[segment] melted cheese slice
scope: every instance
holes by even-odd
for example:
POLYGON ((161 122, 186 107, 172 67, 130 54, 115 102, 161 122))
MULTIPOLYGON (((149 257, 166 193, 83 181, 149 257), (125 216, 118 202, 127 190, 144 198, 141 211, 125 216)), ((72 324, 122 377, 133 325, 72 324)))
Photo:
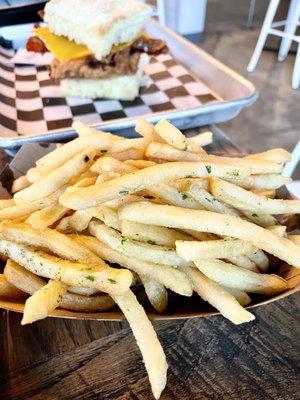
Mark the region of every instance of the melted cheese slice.
MULTIPOLYGON (((45 44, 48 50, 61 62, 65 62, 69 61, 73 59, 77 59, 86 57, 92 54, 92 53, 85 45, 81 45, 69 40, 67 37, 61 36, 56 35, 50 31, 48 27, 40 27, 34 29, 35 35, 41 39, 45 44)), ((146 36, 142 33, 136 38, 129 42, 116 45, 112 47, 110 54, 112 54, 122 50, 128 47, 139 37, 146 36)))

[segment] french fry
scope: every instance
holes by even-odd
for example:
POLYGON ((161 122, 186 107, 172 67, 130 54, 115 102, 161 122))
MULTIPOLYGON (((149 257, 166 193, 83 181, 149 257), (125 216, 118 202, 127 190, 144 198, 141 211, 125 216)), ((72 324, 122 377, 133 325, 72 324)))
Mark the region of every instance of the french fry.
POLYGON ((138 302, 134 294, 129 290, 122 295, 113 296, 113 298, 124 314, 130 326, 142 354, 146 370, 148 374, 151 387, 155 399, 159 399, 161 393, 165 387, 166 383, 166 378, 168 365, 162 348, 155 332, 142 306, 138 302))
POLYGON ((33 183, 37 182, 43 178, 43 176, 39 170, 36 167, 32 167, 27 171, 26 176, 27 180, 31 183, 33 183))
POLYGON ((144 150, 147 145, 149 142, 148 138, 142 138, 128 139, 122 138, 122 140, 114 140, 111 147, 110 152, 111 154, 116 153, 118 153, 126 151, 130 149, 144 150))
POLYGON ((144 157, 145 150, 142 148, 133 148, 133 147, 126 150, 110 153, 111 152, 107 153, 107 156, 111 156, 116 159, 120 161, 124 161, 128 159, 139 160, 143 159, 144 157))
POLYGON ((69 222, 70 222, 70 220, 71 216, 67 216, 63 218, 62 218, 56 226, 55 229, 59 232, 68 232, 72 231, 72 229, 69 222))
POLYGON ((166 161, 183 161, 196 162, 200 160, 199 153, 189 152, 191 151, 186 151, 175 148, 170 145, 166 143, 160 143, 155 141, 148 144, 146 149, 145 156, 150 158, 159 159, 166 161))
POLYGON ((91 251, 73 240, 68 236, 49 228, 38 229, 23 223, 16 223, 8 221, 3 221, 0 225, 0 239, 12 241, 29 246, 46 249, 60 257, 67 259, 71 261, 93 264, 104 268, 108 266, 105 263, 91 251))
POLYGON ((119 213, 119 218, 127 220, 154 225, 159 225, 179 229, 193 229, 197 231, 212 233, 223 236, 228 236, 247 241, 256 247, 276 256, 291 265, 300 268, 300 249, 291 241, 285 238, 280 238, 269 231, 268 230, 234 216, 224 215, 207 211, 183 209, 183 208, 166 205, 159 205, 148 202, 140 202, 126 205, 119 213))
POLYGON ((241 210, 242 213, 249 221, 254 223, 265 228, 268 228, 276 225, 277 224, 277 220, 272 215, 268 214, 260 214, 254 213, 251 211, 241 210))
POLYGON ((171 186, 182 192, 187 192, 192 184, 196 183, 198 187, 207 190, 209 190, 209 181, 208 179, 200 178, 181 178, 183 179, 178 179, 167 182, 169 183, 167 184, 171 186))
POLYGON ((34 212, 27 218, 26 222, 32 225, 33 227, 38 228, 44 228, 48 227, 52 225, 63 217, 69 210, 69 209, 63 206, 58 203, 55 203, 51 205, 40 210, 34 212))
POLYGON ((294 235, 290 234, 292 235, 288 235, 288 239, 294 242, 295 244, 300 246, 300 234, 292 234, 294 235))
POLYGON ((237 182, 229 178, 224 178, 228 181, 249 190, 257 189, 266 190, 270 190, 277 189, 282 186, 287 184, 293 179, 277 174, 264 174, 262 175, 252 175, 244 179, 237 182))
POLYGON ((175 247, 176 240, 193 240, 192 237, 172 229, 156 226, 147 225, 129 221, 123 220, 121 228, 122 235, 127 238, 152 244, 156 244, 162 246, 175 247))
POLYGON ((59 307, 63 296, 67 290, 67 286, 63 282, 52 280, 50 280, 45 286, 38 290, 30 297, 26 300, 24 308, 23 316, 21 324, 24 325, 35 322, 35 321, 46 318, 55 308, 59 307))
POLYGON ((206 190, 196 183, 192 183, 187 191, 188 194, 199 203, 200 203, 203 208, 207 210, 221 213, 226 214, 238 216, 241 215, 235 209, 219 201, 211 194, 206 190))
POLYGON ((241 306, 245 307, 250 304, 251 300, 251 299, 247 293, 245 291, 237 289, 225 287, 223 287, 223 289, 233 296, 238 301, 241 306))
POLYGON ((23 292, 10 283, 3 274, 0 274, 0 297, 19 298, 26 296, 26 293, 23 292))
POLYGON ((31 272, 43 277, 55 280, 59 280, 70 286, 85 286, 94 288, 107 293, 121 293, 125 291, 130 287, 132 279, 131 271, 114 269, 109 267, 101 268, 91 264, 76 263, 64 260, 47 254, 41 251, 36 251, 24 245, 20 245, 4 240, 0 240, 0 252, 5 255, 31 272))
POLYGON ((158 313, 163 314, 165 311, 167 306, 168 300, 168 293, 165 287, 160 283, 155 280, 154 280, 140 274, 140 278, 145 289, 145 291, 149 301, 152 305, 158 312, 158 313))
POLYGON ((155 196, 163 200, 167 203, 173 205, 186 208, 197 209, 203 209, 202 205, 197 201, 187 194, 179 191, 175 188, 171 186, 164 183, 160 183, 160 184, 153 186, 147 188, 146 190, 149 195, 155 196))
POLYGON ((156 163, 152 161, 148 160, 129 160, 131 159, 124 161, 125 163, 134 167, 138 169, 142 169, 147 168, 151 166, 154 166, 156 163))
POLYGON ((239 324, 251 321, 255 319, 254 315, 244 309, 234 297, 221 287, 215 282, 208 278, 203 274, 195 268, 187 267, 179 267, 188 276, 192 283, 195 291, 198 295, 214 307, 224 316, 228 319, 235 324, 239 324))
POLYGON ((275 190, 273 189, 252 189, 253 193, 257 195, 266 197, 272 199, 274 199, 276 194, 275 190))
POLYGON ((142 136, 149 139, 153 141, 163 141, 163 139, 155 132, 154 125, 153 125, 143 118, 138 118, 136 123, 135 130, 138 133, 142 136))
POLYGON ((11 207, 15 205, 14 199, 0 199, 0 211, 6 208, 7 208, 11 207))
POLYGON ((256 248, 253 252, 248 253, 247 255, 251 261, 253 261, 258 267, 261 272, 267 272, 269 264, 269 260, 268 258, 262 250, 256 248))
POLYGON ((20 176, 20 177, 14 180, 12 185, 11 192, 13 194, 29 186, 30 186, 31 182, 28 180, 26 176, 20 176))
POLYGON ((8 219, 14 219, 19 217, 23 217, 36 211, 52 205, 56 203, 58 198, 61 193, 60 190, 47 197, 37 200, 31 202, 27 202, 20 204, 12 205, 12 206, 0 209, 0 221, 8 219))
POLYGON ((287 151, 285 149, 279 148, 275 148, 261 153, 253 154, 246 156, 247 159, 251 159, 255 162, 257 159, 261 159, 274 162, 277 163, 285 163, 291 160, 291 154, 287 151))
POLYGON ((118 212, 114 209, 108 207, 104 205, 102 205, 92 209, 91 212, 92 217, 98 219, 103 222, 109 227, 110 227, 118 231, 121 231, 121 223, 118 216, 118 212))
POLYGON ((141 274, 147 277, 155 280, 159 282, 169 289, 179 294, 186 296, 192 296, 192 288, 190 282, 182 272, 170 266, 156 264, 137 259, 131 256, 126 256, 126 255, 114 250, 101 241, 93 237, 82 235, 76 235, 75 239, 83 244, 93 251, 99 256, 110 263, 115 263, 131 270, 139 275, 141 274))
POLYGON ((260 196, 246 190, 240 187, 225 181, 213 177, 210 181, 210 189, 215 197, 239 209, 249 211, 260 214, 275 214, 296 213, 300 213, 300 200, 291 200, 271 199, 260 196))
POLYGON ((197 261, 198 259, 217 258, 223 259, 231 256, 235 256, 242 255, 249 252, 253 251, 253 246, 247 242, 237 239, 220 239, 222 240, 204 241, 201 242, 197 241, 188 241, 176 240, 176 250, 178 255, 187 261, 197 261))
POLYGON ((270 296, 283 292, 288 288, 285 280, 277 275, 265 274, 259 274, 236 266, 232 264, 226 263, 220 260, 203 260, 195 261, 196 267, 206 276, 221 285, 231 288, 241 289, 247 292, 263 294, 270 296))
POLYGON ((77 176, 89 167, 93 159, 97 152, 92 148, 88 148, 82 152, 78 154, 61 166, 54 170, 48 175, 42 178, 42 179, 28 187, 18 192, 14 195, 14 199, 17 205, 24 202, 29 202, 43 198, 51 194, 60 188, 67 183, 73 178, 77 176))
POLYGON ((154 127, 155 132, 165 141, 172 146, 178 149, 183 151, 196 152, 196 153, 202 150, 198 145, 193 142, 188 140, 182 133, 182 132, 169 122, 166 120, 160 120, 154 127))
POLYGON ((132 172, 137 170, 138 169, 134 167, 116 159, 112 157, 106 156, 99 158, 90 168, 92 172, 95 172, 100 174, 103 172, 112 172, 124 174, 132 172))
MULTIPOLYGON (((103 294, 90 297, 87 295, 80 295, 69 293, 71 288, 68 286, 68 292, 62 296, 62 299, 59 306, 62 308, 81 311, 102 311, 107 310, 113 307, 115 303, 110 296, 103 294)), ((11 260, 9 259, 4 271, 5 276, 10 283, 22 291, 31 295, 44 286, 45 286, 45 282, 39 277, 11 260)), ((88 293, 87 289, 94 289, 90 288, 85 288, 77 287, 78 293, 88 293), (79 290, 84 289, 86 290, 79 290)))
POLYGON ((280 237, 285 237, 286 235, 286 226, 282 225, 274 225, 276 226, 272 226, 268 228, 268 230, 277 235, 280 237))
POLYGON ((244 255, 231 255, 226 258, 226 261, 228 261, 233 264, 244 269, 246 269, 255 272, 259 272, 259 270, 256 265, 251 259, 244 255))
POLYGON ((213 141, 213 133, 210 131, 204 131, 206 132, 202 132, 190 138, 189 137, 189 141, 194 143, 200 147, 202 147, 212 143, 213 141))
POLYGON ((92 235, 113 249, 129 257, 132 257, 156 264, 160 264, 173 266, 186 265, 187 263, 180 257, 176 253, 176 251, 167 247, 160 246, 153 244, 138 242, 122 236, 119 232, 97 221, 91 221, 89 225, 89 230, 92 235))
POLYGON ((69 142, 40 158, 36 163, 37 168, 39 172, 43 175, 47 175, 56 169, 60 167, 69 161, 73 158, 79 153, 83 154, 85 152, 92 147, 93 151, 98 150, 101 154, 101 151, 106 151, 111 148, 111 139, 106 135, 99 132, 85 137, 80 137, 69 142))
POLYGON ((217 176, 219 177, 230 176, 237 179, 243 179, 250 173, 248 168, 227 165, 184 162, 166 163, 162 165, 158 165, 124 175, 119 178, 106 182, 100 185, 91 186, 87 188, 68 188, 60 198, 59 202, 66 207, 74 209, 82 209, 95 206, 113 199, 137 192, 146 188, 168 180, 190 176, 197 177, 206 177, 217 176))

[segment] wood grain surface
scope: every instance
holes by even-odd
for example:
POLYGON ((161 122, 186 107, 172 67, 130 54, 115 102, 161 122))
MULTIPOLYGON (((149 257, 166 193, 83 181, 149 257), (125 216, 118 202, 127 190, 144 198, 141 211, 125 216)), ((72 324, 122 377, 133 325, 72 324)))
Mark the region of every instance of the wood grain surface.
MULTIPOLYGON (((165 351, 169 365, 168 383, 161 400, 219 399, 254 400, 258 399, 291 400, 299 399, 299 352, 300 348, 299 329, 299 292, 289 297, 253 310, 256 320, 243 326, 235 326, 220 316, 173 321, 156 321, 154 325, 165 351)), ((24 327, 20 325, 21 315, 0 309, 0 400, 51 400, 55 399, 64 400, 144 400, 152 398, 147 376, 136 344, 127 322, 107 322, 74 320, 49 318, 24 327)), ((233 154, 234 148, 225 137, 217 134, 215 144, 233 154)))

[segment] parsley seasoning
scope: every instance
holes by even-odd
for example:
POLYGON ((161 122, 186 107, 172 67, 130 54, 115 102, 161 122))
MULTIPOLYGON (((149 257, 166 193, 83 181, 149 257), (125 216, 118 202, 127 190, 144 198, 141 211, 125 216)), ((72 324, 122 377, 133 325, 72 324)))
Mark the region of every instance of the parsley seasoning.
POLYGON ((259 216, 255 213, 253 213, 252 215, 253 217, 257 217, 259 216))
POLYGON ((114 279, 108 278, 107 280, 112 284, 116 284, 117 283, 114 279))
POLYGON ((95 282, 95 277, 90 275, 87 275, 85 278, 88 280, 93 282, 94 280, 95 282))
POLYGON ((182 194, 182 200, 186 200, 188 198, 187 194, 183 193, 182 194))
POLYGON ((156 245, 156 242, 152 240, 147 240, 147 243, 151 245, 156 245))
POLYGON ((129 193, 129 191, 127 190, 123 190, 119 191, 119 194, 122 195, 128 195, 129 193))
POLYGON ((183 149, 181 150, 186 151, 187 151, 188 147, 188 145, 186 142, 185 145, 183 149))
POLYGON ((211 172, 211 165, 206 165, 205 167, 209 175, 211 172))

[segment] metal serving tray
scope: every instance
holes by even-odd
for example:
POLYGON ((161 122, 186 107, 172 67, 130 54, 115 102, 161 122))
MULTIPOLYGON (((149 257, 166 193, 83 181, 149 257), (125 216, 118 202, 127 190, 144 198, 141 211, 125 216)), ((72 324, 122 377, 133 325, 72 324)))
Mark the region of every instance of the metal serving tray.
MULTIPOLYGON (((185 67, 193 78, 202 81, 210 90, 215 96, 217 100, 210 103, 193 107, 189 107, 188 103, 182 107, 172 110, 154 112, 142 115, 152 122, 156 122, 163 118, 167 118, 180 129, 184 129, 211 124, 228 120, 234 117, 246 106, 250 106, 258 97, 258 93, 253 85, 247 80, 240 75, 217 60, 213 57, 190 42, 154 20, 147 25, 147 32, 154 37, 163 39, 167 42, 172 58, 185 67)), ((29 142, 35 142, 64 141, 75 136, 74 130, 67 128, 51 130, 47 132, 43 131, 39 134, 23 136, 6 137, 1 134, 1 124, 0 126, 0 147, 9 149, 13 149, 29 142)), ((112 119, 99 123, 89 124, 98 129, 109 131, 123 136, 130 137, 137 136, 132 128, 135 124, 137 116, 129 117, 124 118, 112 119)))

